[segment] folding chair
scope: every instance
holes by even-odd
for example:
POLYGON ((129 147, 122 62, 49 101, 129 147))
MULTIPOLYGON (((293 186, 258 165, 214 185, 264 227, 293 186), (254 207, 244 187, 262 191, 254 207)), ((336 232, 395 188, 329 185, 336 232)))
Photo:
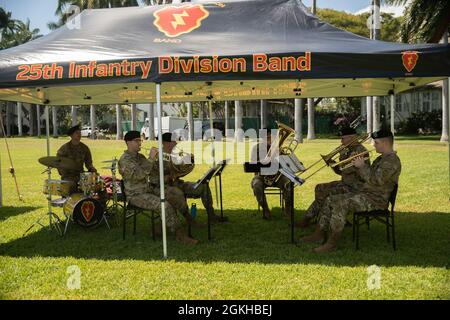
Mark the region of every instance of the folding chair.
POLYGON ((123 197, 124 204, 123 217, 123 240, 125 240, 126 234, 127 220, 133 218, 133 235, 137 234, 136 233, 136 229, 137 215, 141 214, 149 218, 150 218, 152 227, 152 238, 155 242, 156 238, 155 231, 155 222, 161 215, 156 214, 155 210, 151 210, 142 208, 135 206, 128 201, 126 195, 125 186, 123 180, 121 182, 121 186, 123 197), (149 212, 150 214, 146 213, 149 212))
POLYGON ((376 220, 386 225, 387 242, 390 242, 390 230, 392 233, 392 239, 393 249, 396 250, 395 226, 394 219, 394 210, 398 188, 398 184, 395 184, 393 191, 392 191, 389 199, 390 209, 380 210, 367 211, 363 212, 355 212, 353 216, 353 236, 352 238, 354 242, 356 234, 356 250, 360 249, 359 248, 359 229, 360 225, 366 224, 369 230, 370 228, 370 220, 376 220))

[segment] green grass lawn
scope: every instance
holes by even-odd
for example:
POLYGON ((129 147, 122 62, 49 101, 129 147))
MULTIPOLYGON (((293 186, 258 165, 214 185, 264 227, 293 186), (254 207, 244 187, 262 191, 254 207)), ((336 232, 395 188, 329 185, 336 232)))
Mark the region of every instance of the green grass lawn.
MULTIPOLYGON (((311 253, 312 245, 290 245, 289 221, 281 213, 276 197, 268 198, 275 218, 271 221, 262 220, 250 187, 252 175, 244 173, 241 165, 230 165, 224 170, 223 181, 225 214, 231 221, 226 224, 213 226, 213 242, 207 242, 207 228, 197 228, 192 231, 200 243, 193 247, 184 246, 170 237, 168 243, 168 260, 162 259, 162 241, 151 241, 149 220, 139 219, 136 237, 129 232, 126 240, 122 241, 121 228, 117 226, 109 230, 103 225, 96 229, 87 231, 72 224, 64 240, 46 228, 36 227, 24 237, 23 232, 37 219, 46 213, 47 204, 41 188, 47 175, 40 173, 45 169, 36 159, 46 155, 46 139, 28 138, 13 138, 9 142, 20 188, 26 201, 18 202, 12 178, 8 172, 9 164, 4 141, 0 142, 4 208, 0 208, 0 299, 450 299, 449 259, 450 255, 450 224, 448 146, 430 139, 399 139, 396 146, 403 165, 397 201, 397 233, 398 249, 395 253, 385 239, 385 227, 374 222, 369 230, 361 228, 361 250, 355 251, 351 238, 351 228, 346 228, 338 251, 324 255, 311 253), (381 285, 379 289, 369 289, 367 284, 371 264, 381 268, 381 285), (66 282, 72 275, 67 268, 74 265, 81 270, 81 289, 69 290, 66 282)), ((296 217, 300 217, 312 201, 315 184, 336 179, 330 169, 325 169, 295 191, 296 217)), ((102 161, 121 155, 125 144, 120 141, 85 141, 91 148, 96 168, 106 166, 102 161)), ((322 140, 304 143, 297 150, 298 156, 307 166, 337 146, 339 140, 322 140)), ((188 179, 195 181, 209 168, 206 164, 197 166, 188 179)), ((51 139, 52 155, 68 138, 51 139)), ((205 221, 205 214, 200 201, 195 200, 199 207, 199 219, 205 221)), ((296 238, 313 230, 296 231, 296 238)), ((101 173, 107 174, 109 170, 103 169, 101 173)))

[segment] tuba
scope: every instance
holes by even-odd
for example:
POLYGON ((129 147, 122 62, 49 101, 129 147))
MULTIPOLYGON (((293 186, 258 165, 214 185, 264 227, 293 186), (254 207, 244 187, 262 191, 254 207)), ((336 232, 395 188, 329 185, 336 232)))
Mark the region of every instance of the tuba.
MULTIPOLYGON (((186 153, 182 150, 177 150, 177 152, 167 153, 163 152, 163 161, 167 163, 170 172, 173 179, 177 179, 185 176, 192 172, 195 166, 194 162, 194 158, 193 154, 186 153)), ((155 157, 158 158, 158 150, 155 157)), ((151 148, 150 151, 157 148, 151 148)))
MULTIPOLYGON (((262 162, 267 163, 274 159, 276 156, 283 155, 293 155, 295 150, 298 146, 298 142, 295 138, 295 131, 288 126, 280 122, 276 122, 278 128, 278 132, 276 140, 271 143, 271 146, 265 158, 262 162)), ((270 175, 264 176, 264 181, 267 186, 273 186, 276 181, 280 178, 281 174, 282 173, 278 172, 274 175, 270 175)))

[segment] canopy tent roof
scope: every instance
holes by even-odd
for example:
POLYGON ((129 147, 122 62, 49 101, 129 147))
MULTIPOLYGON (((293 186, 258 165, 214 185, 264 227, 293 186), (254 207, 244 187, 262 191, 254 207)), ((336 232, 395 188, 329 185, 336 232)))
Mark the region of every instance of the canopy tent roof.
POLYGON ((155 83, 161 83, 161 98, 163 102, 211 100, 355 96, 375 96, 396 93, 450 76, 450 46, 433 44, 411 45, 370 40, 333 27, 309 13, 300 0, 232 0, 220 2, 200 2, 175 5, 86 10, 65 26, 41 38, 23 45, 0 52, 0 99, 53 105, 155 102, 155 83))

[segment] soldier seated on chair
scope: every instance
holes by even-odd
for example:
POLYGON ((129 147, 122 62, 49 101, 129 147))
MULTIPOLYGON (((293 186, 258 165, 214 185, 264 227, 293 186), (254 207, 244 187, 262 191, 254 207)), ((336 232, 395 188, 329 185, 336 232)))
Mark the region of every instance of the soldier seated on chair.
MULTIPOLYGON (((266 196, 264 191, 268 186, 266 183, 265 176, 258 173, 256 173, 251 182, 251 187, 259 205, 263 210, 263 215, 264 219, 271 219, 271 212, 268 206, 266 196)), ((271 146, 271 133, 269 129, 267 132, 266 138, 263 138, 261 142, 256 145, 252 148, 251 157, 251 163, 255 163, 260 162, 266 157, 271 146)), ((288 216, 291 211, 293 205, 293 201, 290 188, 293 187, 289 181, 285 176, 281 175, 279 179, 272 186, 279 188, 282 192, 284 198, 285 204, 285 212, 288 216)))
POLYGON ((61 175, 61 179, 64 180, 70 181, 74 184, 71 187, 71 193, 77 192, 78 188, 78 183, 80 179, 80 175, 83 171, 85 165, 89 172, 97 172, 96 168, 93 166, 93 162, 91 152, 88 146, 81 142, 81 130, 79 125, 70 128, 67 133, 70 136, 71 140, 60 147, 57 152, 57 157, 63 157, 68 158, 74 161, 78 165, 71 169, 58 169, 59 174, 61 175))
MULTIPOLYGON (((194 188, 195 183, 182 180, 178 177, 176 175, 168 161, 164 161, 164 179, 171 187, 176 188, 182 191, 182 196, 179 197, 179 207, 182 207, 186 217, 190 222, 190 214, 186 202, 186 198, 201 198, 203 204, 209 217, 211 222, 220 222, 222 218, 214 213, 212 196, 210 188, 208 184, 201 184, 196 188, 194 188), (181 205, 181 199, 185 203, 181 205)), ((172 139, 172 134, 168 132, 162 135, 163 152, 166 154, 173 155, 174 148, 177 146, 177 142, 172 139)), ((151 184, 156 184, 159 177, 159 170, 154 170, 151 176, 151 184)), ((155 158, 156 154, 152 157, 155 158)))
POLYGON ((302 238, 301 241, 310 243, 314 242, 323 243, 325 236, 325 232, 330 231, 330 235, 326 243, 313 250, 318 253, 331 251, 335 249, 346 222, 346 218, 347 214, 352 214, 356 212, 378 210, 383 210, 388 208, 389 200, 390 195, 398 181, 401 170, 401 163, 399 158, 393 148, 393 136, 391 132, 387 130, 381 130, 371 134, 376 152, 380 154, 372 164, 368 165, 361 156, 353 160, 353 165, 356 169, 357 174, 363 179, 364 183, 363 187, 359 190, 346 193, 328 196, 320 210, 319 216, 319 220, 314 233, 310 236, 302 238))
MULTIPOLYGON (((297 227, 306 228, 317 217, 322 206, 326 198, 331 195, 347 193, 348 192, 356 192, 362 188, 364 181, 362 177, 357 172, 357 170, 354 166, 345 170, 341 170, 339 166, 331 167, 336 174, 341 176, 341 181, 333 181, 326 183, 317 184, 315 188, 315 198, 312 204, 310 205, 302 219, 296 224, 297 227)), ((359 142, 350 145, 348 144, 358 137, 355 128, 346 127, 340 131, 341 141, 341 145, 349 145, 349 146, 340 153, 339 160, 340 161, 344 160, 355 154, 359 154, 368 150, 359 142)), ((367 160, 367 164, 370 165, 370 160, 367 160)))
MULTIPOLYGON (((144 209, 160 211, 161 208, 159 186, 159 181, 156 186, 149 184, 150 174, 159 168, 158 162, 153 159, 148 159, 140 153, 142 141, 139 131, 129 131, 124 138, 128 148, 124 152, 119 161, 119 171, 122 176, 124 183, 128 201, 133 205, 144 209)), ((198 241, 188 236, 182 227, 176 209, 173 204, 172 198, 183 197, 181 190, 171 189, 170 187, 165 189, 167 200, 165 203, 166 221, 169 230, 175 233, 177 240, 189 245, 196 244, 198 241)))

